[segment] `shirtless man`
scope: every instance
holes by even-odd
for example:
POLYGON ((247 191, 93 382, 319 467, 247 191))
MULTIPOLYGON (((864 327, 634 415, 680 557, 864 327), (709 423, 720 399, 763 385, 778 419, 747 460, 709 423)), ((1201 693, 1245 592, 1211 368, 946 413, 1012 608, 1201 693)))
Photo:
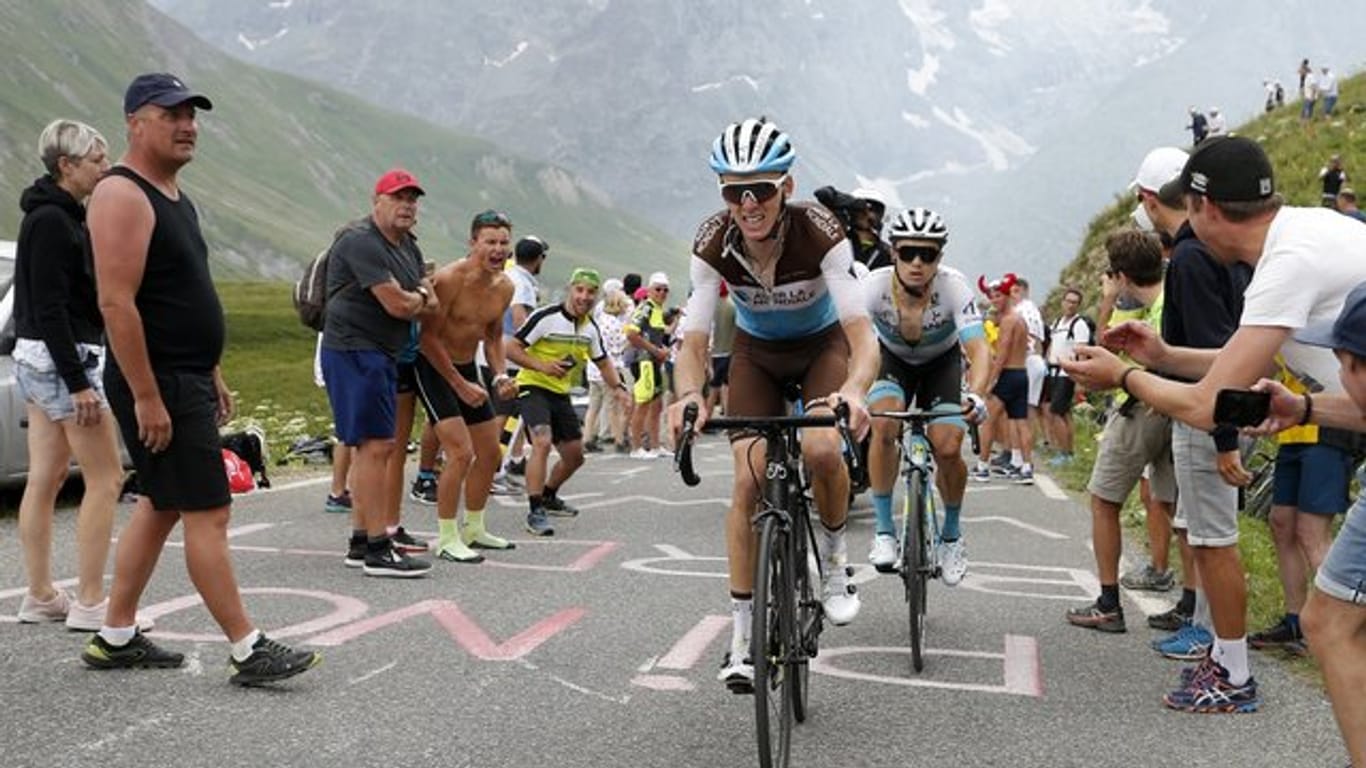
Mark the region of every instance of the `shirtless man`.
POLYGON ((502 269, 510 251, 511 226, 505 219, 493 221, 481 216, 472 221, 468 256, 442 268, 433 276, 433 287, 442 307, 438 313, 422 321, 419 342, 420 353, 415 365, 418 391, 447 459, 438 482, 437 503, 439 534, 435 557, 453 562, 478 563, 485 558, 473 549, 511 549, 515 545, 486 531, 483 514, 499 459, 498 428, 489 394, 481 385, 475 355, 481 341, 493 376, 490 388, 497 397, 505 400, 516 396, 516 383, 506 374, 502 318, 513 296, 513 285, 502 269), (463 525, 457 529, 457 511, 463 486, 466 513, 463 525))
POLYGON ((974 479, 990 479, 990 474, 986 462, 989 455, 993 425, 999 424, 1000 413, 1004 412, 1006 420, 1005 443, 1011 447, 1011 466, 1006 476, 1008 480, 1021 484, 1033 484, 1031 457, 1032 439, 1028 419, 1028 377, 1026 369, 1029 341, 1029 335, 1025 321, 1012 304, 1011 289, 1017 278, 1008 272, 1004 277, 988 284, 984 278, 979 278, 979 286, 989 299, 996 310, 999 334, 988 380, 994 382, 988 402, 989 416, 981 431, 982 454, 973 475, 974 479))

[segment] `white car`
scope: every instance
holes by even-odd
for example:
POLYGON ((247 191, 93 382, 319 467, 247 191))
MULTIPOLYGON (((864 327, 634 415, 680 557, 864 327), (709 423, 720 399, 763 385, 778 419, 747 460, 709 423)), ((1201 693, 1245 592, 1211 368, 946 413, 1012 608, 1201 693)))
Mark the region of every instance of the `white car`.
POLYGON ((14 303, 14 290, 13 285, 16 244, 10 241, 0 241, 0 486, 18 485, 23 482, 27 469, 27 457, 26 434, 22 426, 25 419, 24 403, 17 390, 12 352, 16 339, 13 315, 14 303))

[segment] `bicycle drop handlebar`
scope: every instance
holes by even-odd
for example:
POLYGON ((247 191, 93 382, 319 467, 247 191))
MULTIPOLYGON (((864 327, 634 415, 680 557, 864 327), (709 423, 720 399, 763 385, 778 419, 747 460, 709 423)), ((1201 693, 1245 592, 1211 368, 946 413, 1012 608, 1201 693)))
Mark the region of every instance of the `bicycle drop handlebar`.
MULTIPOLYGON (((963 416, 961 409, 937 406, 929 410, 903 411, 878 411, 869 413, 870 418, 889 418, 911 423, 918 423, 924 426, 946 417, 963 416)), ((967 426, 971 447, 971 451, 974 455, 980 453, 980 438, 977 424, 968 422, 967 426)))
MULTIPOLYGON (((758 417, 721 417, 710 419, 701 430, 707 432, 726 430, 755 430, 767 436, 804 428, 836 427, 849 448, 850 474, 853 479, 861 478, 864 471, 849 425, 849 405, 841 401, 836 407, 834 415, 758 417)), ((702 481, 695 471, 692 460, 692 448, 697 432, 695 426, 699 410, 694 402, 685 406, 683 430, 675 456, 675 468, 687 486, 696 486, 702 481)))

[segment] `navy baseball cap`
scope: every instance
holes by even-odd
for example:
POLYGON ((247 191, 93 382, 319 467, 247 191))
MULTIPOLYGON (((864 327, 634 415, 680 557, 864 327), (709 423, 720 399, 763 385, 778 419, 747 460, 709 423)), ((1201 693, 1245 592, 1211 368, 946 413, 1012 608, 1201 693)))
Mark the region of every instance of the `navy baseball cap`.
POLYGON ((1190 156, 1180 176, 1180 184, 1185 191, 1201 195, 1217 202, 1250 202, 1270 198, 1275 192, 1273 167, 1267 155, 1257 142, 1243 136, 1216 136, 1201 143, 1190 156))
POLYGON ((212 110, 212 102, 205 96, 189 89, 180 78, 168 73, 148 73, 137 76, 129 85, 124 96, 124 114, 131 114, 148 103, 163 107, 172 107, 188 102, 201 109, 212 110))
POLYGON ((1366 358, 1366 282, 1355 287, 1346 297, 1341 311, 1335 320, 1311 325, 1302 328, 1294 336, 1295 340, 1305 344, 1333 349, 1346 351, 1360 358, 1366 358))

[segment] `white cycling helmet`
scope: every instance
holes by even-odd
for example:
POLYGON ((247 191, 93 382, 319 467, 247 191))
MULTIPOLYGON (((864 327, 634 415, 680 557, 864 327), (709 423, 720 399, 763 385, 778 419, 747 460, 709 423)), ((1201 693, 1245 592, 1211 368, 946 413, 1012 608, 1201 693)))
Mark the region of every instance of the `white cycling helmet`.
POLYGON ((871 188, 857 188, 850 193, 853 197, 875 204, 885 211, 888 207, 886 198, 881 191, 871 188))
POLYGON ((769 172, 787 172, 796 158, 788 136, 774 124, 762 117, 749 119, 729 125, 714 142, 710 159, 710 165, 713 171, 719 174, 753 174, 769 172))
POLYGON ((934 211, 923 207, 914 207, 902 211, 895 216, 891 222, 888 233, 888 240, 915 239, 938 241, 941 245, 947 242, 948 233, 947 227, 941 215, 934 211))

